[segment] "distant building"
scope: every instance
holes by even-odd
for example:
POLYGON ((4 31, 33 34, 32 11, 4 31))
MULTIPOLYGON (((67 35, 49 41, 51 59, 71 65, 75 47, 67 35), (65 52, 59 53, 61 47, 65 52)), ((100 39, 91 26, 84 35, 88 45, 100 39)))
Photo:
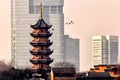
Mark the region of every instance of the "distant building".
POLYGON ((110 64, 110 65, 117 64, 118 60, 117 62, 118 58, 118 36, 93 36, 92 39, 92 57, 93 65, 99 65, 99 64, 103 65, 110 64))
POLYGON ((76 80, 76 75, 75 68, 69 68, 63 67, 61 68, 52 68, 51 75, 51 79, 49 80, 76 80))
POLYGON ((79 71, 80 66, 79 63, 80 65, 80 60, 79 47, 79 39, 70 38, 68 35, 65 35, 65 49, 64 47, 65 51, 64 49, 65 52, 65 56, 64 57, 66 62, 70 62, 70 63, 74 64, 74 65, 76 69, 76 71, 79 71))

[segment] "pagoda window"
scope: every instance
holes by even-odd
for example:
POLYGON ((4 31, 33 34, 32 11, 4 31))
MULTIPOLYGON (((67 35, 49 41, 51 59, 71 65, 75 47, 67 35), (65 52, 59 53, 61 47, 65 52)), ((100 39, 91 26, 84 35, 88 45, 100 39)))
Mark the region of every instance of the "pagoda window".
POLYGON ((44 30, 43 28, 43 32, 46 32, 45 28, 44 30))
POLYGON ((34 64, 32 68, 39 68, 39 64, 34 64))
POLYGON ((47 47, 43 47, 43 50, 48 50, 48 48, 47 47))
POLYGON ((34 38, 33 42, 37 42, 41 40, 38 38, 34 38))
POLYGON ((48 40, 45 38, 40 38, 39 41, 43 41, 43 42, 48 40))
POLYGON ((41 56, 39 56, 39 59, 41 59, 41 56))
POLYGON ((35 34, 39 33, 40 31, 41 33, 40 29, 36 29, 32 32, 35 34))
POLYGON ((32 59, 37 60, 41 57, 37 55, 35 57, 34 55, 32 59))
POLYGON ((43 41, 43 38, 40 38, 39 41, 43 41))
POLYGON ((41 29, 41 32, 46 33, 47 31, 45 29, 41 29))
POLYGON ((47 68, 47 64, 46 66, 44 63, 43 68, 47 68))
POLYGON ((36 51, 41 50, 41 47, 34 47, 34 49, 32 50, 36 51))
POLYGON ((40 66, 39 64, 39 68, 42 68, 41 64, 40 66))
POLYGON ((41 65, 41 68, 43 68, 43 65, 41 65))
POLYGON ((47 56, 43 56, 44 59, 47 59, 49 57, 47 56))

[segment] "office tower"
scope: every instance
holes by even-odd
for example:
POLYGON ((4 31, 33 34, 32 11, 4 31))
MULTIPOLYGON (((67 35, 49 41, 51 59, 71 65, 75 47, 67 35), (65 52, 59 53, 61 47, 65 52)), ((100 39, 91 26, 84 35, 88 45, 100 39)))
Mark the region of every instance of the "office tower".
POLYGON ((12 29, 11 33, 12 35, 11 39, 12 47, 12 58, 13 66, 16 68, 22 68, 29 67, 33 64, 30 64, 29 60, 32 56, 29 54, 29 50, 33 49, 32 48, 29 43, 31 40, 32 39, 30 35, 29 35, 32 30, 30 27, 31 24, 35 24, 37 20, 38 22, 39 16, 39 10, 40 4, 42 1, 43 7, 43 17, 46 22, 46 23, 51 24, 53 25, 51 29, 50 30, 53 34, 50 39, 50 40, 54 42, 52 46, 51 47, 52 50, 54 50, 54 53, 50 57, 54 59, 54 63, 53 61, 52 66, 54 66, 54 64, 58 62, 62 62, 63 60, 64 50, 63 52, 64 46, 63 48, 64 42, 64 19, 63 8, 63 4, 64 0, 12 0, 11 3, 12 7, 11 5, 11 25, 12 29))
POLYGON ((92 39, 92 57, 93 65, 97 65, 101 64, 102 65, 106 65, 111 64, 109 65, 117 64, 118 56, 118 36, 93 36, 92 39))
POLYGON ((80 67, 79 63, 80 65, 80 60, 79 47, 79 39, 70 38, 68 35, 65 35, 65 51, 64 49, 65 53, 65 56, 64 57, 65 61, 71 63, 72 65, 73 63, 75 67, 77 72, 78 72, 80 67))

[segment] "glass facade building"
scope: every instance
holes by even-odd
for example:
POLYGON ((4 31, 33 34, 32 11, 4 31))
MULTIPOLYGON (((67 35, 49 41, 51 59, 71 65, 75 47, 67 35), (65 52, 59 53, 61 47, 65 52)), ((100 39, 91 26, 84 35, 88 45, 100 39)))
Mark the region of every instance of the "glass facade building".
POLYGON ((74 65, 77 72, 81 71, 80 70, 79 67, 80 69, 80 61, 79 48, 79 39, 70 38, 68 35, 65 35, 64 39, 65 37, 65 50, 64 50, 66 54, 65 55, 64 57, 66 62, 68 62, 74 65))
POLYGON ((103 65, 109 65, 107 64, 113 65, 118 63, 118 36, 93 36, 92 39, 92 59, 93 65, 100 65, 98 64, 103 65))
POLYGON ((11 38, 12 48, 12 58, 13 66, 16 68, 23 68, 30 67, 32 65, 29 61, 29 60, 31 57, 30 53, 29 52, 32 48, 29 43, 32 39, 29 34, 33 30, 30 27, 31 24, 35 24, 35 22, 37 22, 39 18, 39 11, 40 3, 44 4, 43 5, 43 19, 49 24, 53 24, 52 29, 49 30, 53 33, 53 34, 51 38, 50 39, 54 42, 52 46, 51 47, 52 50, 54 50, 53 54, 51 56, 54 60, 54 61, 52 65, 53 67, 55 63, 59 62, 63 62, 64 48, 64 19, 63 8, 64 0, 11 0, 11 26, 12 34, 11 38))

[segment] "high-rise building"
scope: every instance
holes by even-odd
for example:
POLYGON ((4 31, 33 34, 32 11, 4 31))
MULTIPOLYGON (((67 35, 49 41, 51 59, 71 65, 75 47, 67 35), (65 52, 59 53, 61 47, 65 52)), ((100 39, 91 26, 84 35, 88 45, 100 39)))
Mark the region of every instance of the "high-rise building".
POLYGON ((64 49, 65 53, 65 57, 64 55, 65 62, 68 62, 74 65, 76 69, 76 71, 79 71, 80 65, 79 66, 80 62, 79 48, 79 39, 70 38, 69 35, 65 35, 65 49, 64 47, 65 51, 64 49))
POLYGON ((39 18, 39 7, 41 2, 43 5, 43 17, 46 22, 46 23, 51 24, 53 25, 51 30, 50 28, 50 30, 53 34, 50 40, 52 40, 54 42, 52 46, 51 47, 52 50, 54 50, 54 52, 51 56, 54 60, 53 65, 58 62, 62 62, 63 61, 64 49, 64 21, 63 6, 64 0, 11 0, 11 5, 12 3, 11 10, 11 23, 12 35, 11 39, 12 47, 12 58, 13 66, 16 68, 21 68, 28 67, 32 65, 29 61, 29 60, 32 56, 29 53, 29 52, 32 48, 29 43, 32 39, 31 39, 30 35, 29 35, 32 30, 30 27, 31 24, 35 24, 35 22, 37 22, 39 18))
POLYGON ((92 57, 93 65, 100 65, 98 64, 103 65, 109 65, 110 64, 111 65, 119 63, 117 62, 118 58, 118 36, 93 36, 92 39, 92 57))

